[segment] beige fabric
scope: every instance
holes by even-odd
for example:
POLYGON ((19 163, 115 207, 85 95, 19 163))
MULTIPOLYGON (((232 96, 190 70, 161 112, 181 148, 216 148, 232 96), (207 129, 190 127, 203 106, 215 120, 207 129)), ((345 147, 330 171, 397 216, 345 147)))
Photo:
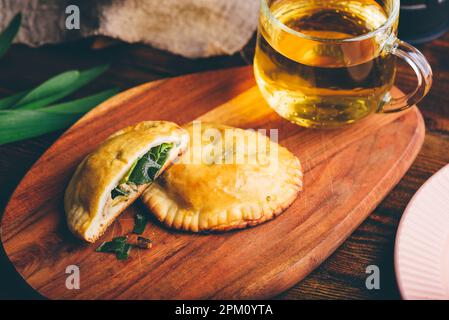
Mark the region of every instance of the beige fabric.
POLYGON ((93 0, 79 1, 57 0, 32 0, 22 1, 0 0, 0 30, 4 28, 13 16, 19 11, 23 13, 23 25, 17 39, 19 42, 34 46, 50 43, 60 42, 93 35, 103 35, 123 40, 130 43, 141 42, 188 57, 203 57, 226 54, 232 54, 242 49, 256 29, 259 5, 259 0, 93 0), (65 25, 67 16, 66 7, 72 4, 78 5, 81 12, 81 23, 80 30, 68 30, 65 25))

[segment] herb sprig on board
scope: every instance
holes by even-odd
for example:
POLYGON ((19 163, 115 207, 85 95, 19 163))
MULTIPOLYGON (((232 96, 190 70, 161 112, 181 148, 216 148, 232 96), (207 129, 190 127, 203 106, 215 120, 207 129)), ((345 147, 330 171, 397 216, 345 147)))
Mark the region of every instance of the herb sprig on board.
POLYGON ((132 235, 119 236, 114 238, 108 242, 103 242, 96 250, 96 252, 109 253, 115 254, 118 260, 126 260, 129 256, 131 249, 135 248, 144 249, 150 249, 152 246, 152 240, 145 237, 141 236, 144 232, 148 221, 146 216, 143 212, 138 211, 135 216, 134 227, 132 231, 132 235))
POLYGON ((143 213, 139 211, 138 211, 135 216, 135 222, 134 227, 132 232, 135 234, 140 235, 142 235, 145 230, 148 220, 147 221, 147 216, 143 213))
MULTIPOLYGON (((72 70, 64 72, 49 79, 40 85, 33 89, 25 91, 0 99, 0 145, 34 137, 69 127, 84 114, 102 102, 119 92, 117 88, 107 90, 82 98, 64 102, 60 101, 88 84, 105 72, 110 66, 102 65, 86 70, 72 70)), ((19 13, 14 17, 6 28, 0 35, 0 58, 7 52, 20 28, 21 14, 19 13)))
POLYGON ((128 258, 130 250, 131 250, 132 246, 131 244, 127 243, 127 237, 125 236, 115 237, 112 241, 109 242, 105 242, 99 246, 96 250, 96 252, 111 253, 115 254, 118 260, 125 260, 128 258))

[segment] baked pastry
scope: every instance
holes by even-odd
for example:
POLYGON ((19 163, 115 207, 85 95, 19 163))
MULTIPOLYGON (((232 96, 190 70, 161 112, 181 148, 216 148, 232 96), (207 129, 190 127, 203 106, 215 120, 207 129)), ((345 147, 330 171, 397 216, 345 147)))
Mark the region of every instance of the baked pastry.
POLYGON ((130 205, 187 147, 189 138, 187 132, 174 123, 161 121, 147 121, 121 130, 114 134, 105 141, 93 152, 86 157, 78 167, 71 180, 66 190, 64 204, 68 225, 71 231, 76 235, 89 242, 95 242, 105 231, 118 215, 130 205))
POLYGON ((193 123, 185 127, 190 136, 189 148, 182 157, 142 194, 141 198, 143 202, 163 224, 173 228, 193 232, 224 231, 258 225, 277 216, 293 203, 302 187, 303 174, 299 160, 290 152, 260 133, 220 125, 201 123, 193 123))

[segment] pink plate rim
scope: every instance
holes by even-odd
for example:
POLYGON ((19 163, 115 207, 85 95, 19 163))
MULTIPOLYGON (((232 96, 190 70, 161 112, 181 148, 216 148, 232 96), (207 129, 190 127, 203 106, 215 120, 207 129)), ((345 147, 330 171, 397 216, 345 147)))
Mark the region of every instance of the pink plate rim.
POLYGON ((401 218, 399 224, 396 235, 394 250, 394 266, 397 284, 400 292, 401 298, 405 299, 406 295, 403 283, 399 266, 399 247, 401 240, 401 238, 404 233, 405 229, 404 225, 417 200, 423 195, 423 191, 426 187, 434 182, 439 175, 444 175, 447 171, 449 174, 449 164, 447 164, 439 170, 426 181, 418 190, 413 196, 405 209, 401 218))

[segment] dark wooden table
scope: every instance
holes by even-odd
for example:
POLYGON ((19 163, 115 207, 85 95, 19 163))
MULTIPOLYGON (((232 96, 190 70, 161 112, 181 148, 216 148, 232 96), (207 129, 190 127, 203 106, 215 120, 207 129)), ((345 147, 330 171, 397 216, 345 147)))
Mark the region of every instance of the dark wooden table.
MULTIPOLYGON (((281 299, 396 299, 400 298, 395 279, 393 257, 394 244, 397 227, 405 206, 420 186, 433 174, 449 162, 449 33, 443 37, 420 47, 434 68, 434 85, 430 94, 420 105, 426 121, 427 133, 424 147, 410 170, 398 185, 386 198, 371 215, 338 250, 317 269, 304 280, 279 297, 281 299), (378 265, 381 273, 381 290, 368 290, 365 285, 366 269, 368 265, 378 265)), ((86 94, 116 86, 125 89, 153 80, 207 70, 224 68, 246 64, 251 54, 252 43, 243 52, 230 57, 190 60, 140 45, 132 45, 120 44, 101 49, 92 50, 93 38, 73 43, 34 49, 16 44, 0 62, 0 97, 33 87, 53 75, 71 68, 81 69, 107 62, 111 63, 111 70, 80 93, 86 94)), ((14 189, 29 168, 50 145, 57 139, 61 132, 29 140, 0 146, 0 212, 3 212, 5 206, 14 189)), ((42 298, 31 289, 16 272, 1 249, 0 254, 0 298, 42 298)), ((403 65, 399 65, 398 87, 409 91, 414 85, 413 72, 403 65)))

